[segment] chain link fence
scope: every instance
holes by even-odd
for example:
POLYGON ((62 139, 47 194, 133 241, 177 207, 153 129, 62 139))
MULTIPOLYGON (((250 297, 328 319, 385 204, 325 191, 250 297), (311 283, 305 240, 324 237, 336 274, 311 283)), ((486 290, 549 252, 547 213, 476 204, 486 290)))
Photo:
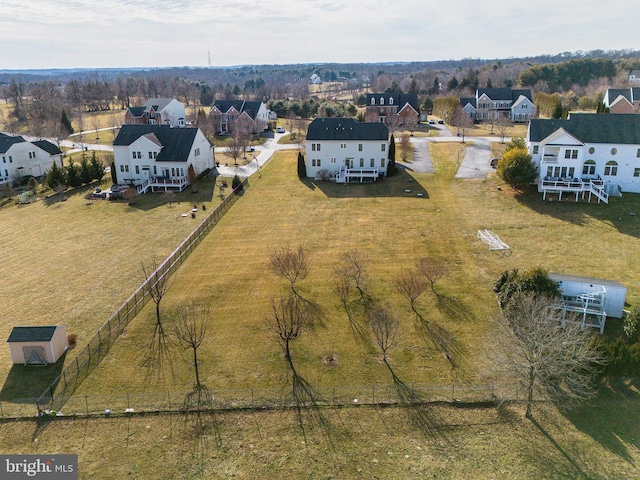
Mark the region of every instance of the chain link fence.
POLYGON ((239 191, 250 186, 246 177, 240 186, 236 187, 161 264, 107 321, 100 328, 96 334, 52 383, 35 401, 37 411, 41 414, 46 410, 51 411, 60 411, 82 382, 101 361, 106 355, 112 345, 122 333, 130 322, 142 309, 150 299, 150 292, 154 285, 164 280, 174 273, 215 224, 219 221, 237 200, 239 191))

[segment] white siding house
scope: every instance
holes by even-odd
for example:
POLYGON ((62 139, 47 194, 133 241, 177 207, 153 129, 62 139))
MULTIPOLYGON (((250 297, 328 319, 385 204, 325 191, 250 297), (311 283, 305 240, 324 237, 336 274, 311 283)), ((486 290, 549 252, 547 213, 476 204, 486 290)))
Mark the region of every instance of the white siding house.
POLYGON ((549 193, 558 193, 561 199, 563 193, 575 195, 575 199, 588 195, 600 201, 608 202, 609 195, 620 195, 624 192, 640 193, 640 115, 628 114, 572 114, 567 120, 534 119, 530 122, 526 140, 529 152, 539 172, 538 186, 544 197, 549 193))
POLYGON ((477 121, 496 120, 501 117, 508 117, 514 122, 525 122, 531 119, 535 113, 535 107, 533 103, 530 89, 490 88, 485 88, 481 89, 477 89, 475 97, 467 98, 461 98, 460 102, 463 109, 471 118, 477 121))
POLYGON ((173 128, 168 126, 140 125, 123 125, 114 142, 114 161, 118 183, 133 185, 137 187, 138 193, 144 193, 149 189, 166 191, 170 189, 183 190, 188 184, 187 173, 189 165, 193 165, 196 175, 214 167, 214 147, 198 128, 173 128))
POLYGON ((125 124, 168 125, 174 127, 184 127, 186 117, 184 104, 175 99, 169 98, 150 98, 143 106, 137 107, 129 107, 125 113, 125 124))
POLYGON ((68 347, 66 328, 63 326, 22 327, 14 327, 7 341, 9 348, 12 361, 13 364, 32 365, 45 365, 55 363, 64 353, 68 347))
POLYGON ((62 152, 53 144, 45 140, 31 142, 27 141, 21 136, 11 136, 0 133, 0 183, 14 182, 25 176, 41 177, 50 169, 54 161, 60 166, 62 165, 62 152))
POLYGON ((379 178, 386 176, 388 161, 389 139, 389 131, 387 126, 380 122, 357 122, 352 118, 317 118, 309 125, 306 140, 306 157, 305 162, 307 177, 318 179, 332 179, 339 183, 362 182, 366 180, 375 181, 379 178))

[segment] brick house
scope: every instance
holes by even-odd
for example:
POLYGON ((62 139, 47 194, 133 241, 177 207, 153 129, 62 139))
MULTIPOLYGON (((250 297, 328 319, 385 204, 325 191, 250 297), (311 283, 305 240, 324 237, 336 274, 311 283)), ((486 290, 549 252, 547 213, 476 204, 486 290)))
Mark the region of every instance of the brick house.
POLYGON ((367 94, 365 113, 365 122, 381 122, 391 128, 414 127, 418 125, 420 120, 420 114, 417 94, 379 93, 367 94))
POLYGON ((233 134, 239 127, 253 133, 259 133, 263 131, 268 127, 269 119, 269 111, 264 103, 260 101, 228 100, 216 100, 209 113, 209 117, 212 123, 214 130, 219 134, 233 134))

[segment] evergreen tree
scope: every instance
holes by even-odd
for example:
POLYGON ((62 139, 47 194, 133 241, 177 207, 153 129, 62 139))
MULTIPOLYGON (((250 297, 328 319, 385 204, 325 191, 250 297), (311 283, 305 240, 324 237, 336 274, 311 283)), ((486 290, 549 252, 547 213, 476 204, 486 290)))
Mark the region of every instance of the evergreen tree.
POLYGON ((83 184, 89 184, 94 179, 93 174, 90 163, 86 158, 83 158, 80 163, 80 179, 83 184))
POLYGON ((304 157, 301 152, 298 152, 298 161, 297 165, 298 173, 299 178, 305 178, 307 177, 306 166, 304 157))
POLYGON ((238 175, 234 175, 233 179, 232 180, 232 188, 235 193, 240 193, 238 192, 242 191, 243 187, 242 181, 238 175))
POLYGON ((91 173, 92 179, 100 181, 102 180, 105 174, 105 169, 104 165, 101 161, 97 159, 95 151, 92 151, 92 157, 90 163, 91 173))
POLYGON ((389 177, 395 174, 397 170, 395 159, 396 148, 394 135, 392 133, 390 141, 388 152, 387 176, 389 177))
POLYGON ((57 165, 57 163, 53 162, 52 166, 47 173, 46 178, 46 184, 50 189, 55 190, 61 185, 67 185, 66 177, 66 173, 64 169, 57 165))
POLYGON ((60 123, 61 123, 62 128, 63 132, 67 132, 67 136, 75 132, 73 128, 70 120, 67 114, 65 109, 63 109, 61 115, 60 123))
POLYGON ((80 166, 74 163, 70 163, 66 168, 67 182, 68 186, 72 188, 76 188, 82 185, 83 181, 82 180, 82 170, 80 166))
POLYGON ((488 80, 487 78, 486 88, 489 89, 489 88, 493 88, 492 82, 490 78, 488 80))
POLYGON ((117 174, 114 162, 112 162, 111 165, 110 170, 112 182, 114 184, 118 184, 117 178, 117 174))

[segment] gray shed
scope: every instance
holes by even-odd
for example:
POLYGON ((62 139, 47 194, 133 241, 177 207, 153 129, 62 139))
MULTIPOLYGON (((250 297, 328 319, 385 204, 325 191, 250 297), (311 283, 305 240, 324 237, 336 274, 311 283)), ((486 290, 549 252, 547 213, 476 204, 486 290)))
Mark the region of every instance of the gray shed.
POLYGON ((14 327, 7 341, 10 351, 12 362, 15 364, 32 365, 45 365, 57 362, 67 349, 68 344, 65 326, 51 326, 29 327, 21 326, 19 327, 14 327))

